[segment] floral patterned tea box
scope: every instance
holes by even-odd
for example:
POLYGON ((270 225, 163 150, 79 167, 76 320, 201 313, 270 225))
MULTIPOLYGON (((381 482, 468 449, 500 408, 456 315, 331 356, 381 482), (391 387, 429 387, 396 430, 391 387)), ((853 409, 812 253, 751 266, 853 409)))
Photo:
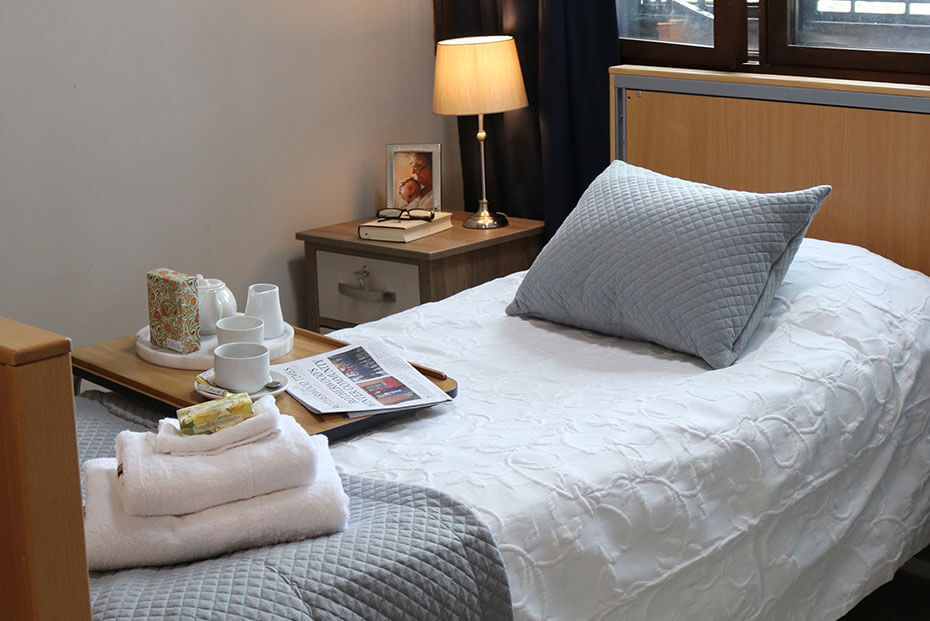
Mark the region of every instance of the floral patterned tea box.
POLYGON ((200 348, 200 328, 197 281, 195 276, 190 276, 168 268, 158 268, 147 273, 148 304, 150 339, 152 345, 181 353, 188 353, 196 351, 200 348))

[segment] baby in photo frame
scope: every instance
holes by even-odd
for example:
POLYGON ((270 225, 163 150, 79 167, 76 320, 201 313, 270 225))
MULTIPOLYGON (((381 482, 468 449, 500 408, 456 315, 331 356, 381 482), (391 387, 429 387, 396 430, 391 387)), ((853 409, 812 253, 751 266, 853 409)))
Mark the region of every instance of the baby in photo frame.
POLYGON ((412 177, 408 177, 399 183, 397 189, 397 193, 399 198, 397 207, 401 209, 415 209, 419 208, 432 209, 431 200, 426 206, 420 205, 423 201, 424 195, 423 188, 417 180, 412 177))

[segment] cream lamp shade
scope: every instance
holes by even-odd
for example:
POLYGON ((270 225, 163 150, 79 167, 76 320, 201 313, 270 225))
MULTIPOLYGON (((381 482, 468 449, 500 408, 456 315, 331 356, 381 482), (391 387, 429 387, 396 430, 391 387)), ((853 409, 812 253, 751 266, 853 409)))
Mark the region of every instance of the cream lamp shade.
POLYGON ((481 195, 478 211, 467 218, 462 225, 467 228, 490 229, 508 225, 506 214, 490 212, 486 195, 484 115, 502 112, 527 106, 528 102, 515 42, 511 35, 460 38, 441 41, 437 44, 432 108, 434 113, 446 115, 478 115, 477 139, 480 147, 481 167, 481 195))
POLYGON ((433 101, 433 113, 448 115, 471 115, 496 113, 528 106, 527 98, 514 39, 510 36, 485 36, 453 39, 441 41, 437 44, 433 101))

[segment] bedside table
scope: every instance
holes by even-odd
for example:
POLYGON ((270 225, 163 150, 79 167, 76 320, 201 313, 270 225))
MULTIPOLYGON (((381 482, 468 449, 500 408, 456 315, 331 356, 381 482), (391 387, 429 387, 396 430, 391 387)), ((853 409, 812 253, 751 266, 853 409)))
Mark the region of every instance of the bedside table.
POLYGON ((377 319, 426 302, 435 301, 497 277, 528 268, 542 247, 543 221, 509 217, 510 225, 504 228, 484 230, 463 228, 462 223, 469 212, 452 212, 453 228, 407 243, 360 240, 357 234, 358 226, 374 217, 298 232, 296 238, 304 242, 308 314, 307 327, 317 332, 321 327, 337 329, 377 319))

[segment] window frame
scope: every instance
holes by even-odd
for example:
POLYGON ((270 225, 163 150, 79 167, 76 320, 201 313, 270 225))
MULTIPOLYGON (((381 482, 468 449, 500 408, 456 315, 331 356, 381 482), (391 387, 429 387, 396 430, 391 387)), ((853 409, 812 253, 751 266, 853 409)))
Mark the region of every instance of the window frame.
POLYGON ((930 84, 930 53, 895 51, 862 50, 789 45, 789 6, 801 0, 759 0, 759 58, 750 60, 747 56, 747 12, 745 0, 716 0, 714 10, 714 48, 678 43, 618 38, 618 48, 621 62, 632 64, 651 64, 720 70, 804 75, 808 76, 930 84))
POLYGON ((711 67, 718 68, 731 67, 746 62, 746 29, 735 28, 739 20, 746 21, 746 4, 737 0, 716 0, 714 10, 714 47, 683 43, 619 38, 621 58, 626 62, 628 58, 647 60, 690 67, 711 67), (744 50, 741 56, 736 52, 740 49, 744 50), (718 7, 726 7, 718 13, 718 7))

